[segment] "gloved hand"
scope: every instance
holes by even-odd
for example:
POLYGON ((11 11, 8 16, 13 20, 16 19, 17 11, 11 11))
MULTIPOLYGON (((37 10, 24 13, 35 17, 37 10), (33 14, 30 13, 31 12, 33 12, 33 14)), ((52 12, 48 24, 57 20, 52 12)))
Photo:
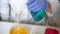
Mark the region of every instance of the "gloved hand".
POLYGON ((45 0, 28 0, 27 5, 27 7, 30 12, 32 16, 35 21, 39 21, 43 19, 44 18, 46 14, 45 11, 48 7, 48 2, 45 0))
POLYGON ((45 0, 28 0, 27 5, 28 10, 31 11, 36 12, 42 9, 42 10, 46 10, 48 7, 48 2, 45 0))

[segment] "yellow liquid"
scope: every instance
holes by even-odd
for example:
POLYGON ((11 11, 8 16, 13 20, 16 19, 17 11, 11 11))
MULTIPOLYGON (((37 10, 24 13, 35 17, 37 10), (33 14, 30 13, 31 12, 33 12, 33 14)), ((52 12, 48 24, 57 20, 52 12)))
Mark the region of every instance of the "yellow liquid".
POLYGON ((28 34, 28 32, 26 28, 20 27, 13 27, 9 32, 9 34, 28 34))

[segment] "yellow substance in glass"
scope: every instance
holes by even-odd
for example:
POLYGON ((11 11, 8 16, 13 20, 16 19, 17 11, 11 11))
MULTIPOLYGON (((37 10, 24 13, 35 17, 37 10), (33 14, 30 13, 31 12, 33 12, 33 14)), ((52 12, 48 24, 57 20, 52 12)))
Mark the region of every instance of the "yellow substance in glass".
POLYGON ((9 34, 28 34, 28 32, 26 28, 20 27, 13 27, 9 32, 9 34))

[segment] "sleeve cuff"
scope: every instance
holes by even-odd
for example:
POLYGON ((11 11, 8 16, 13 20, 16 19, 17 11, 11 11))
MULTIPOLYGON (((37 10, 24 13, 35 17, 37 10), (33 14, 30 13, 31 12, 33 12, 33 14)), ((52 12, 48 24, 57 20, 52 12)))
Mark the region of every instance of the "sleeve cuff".
POLYGON ((48 17, 52 17, 53 15, 53 13, 46 12, 46 13, 48 17))

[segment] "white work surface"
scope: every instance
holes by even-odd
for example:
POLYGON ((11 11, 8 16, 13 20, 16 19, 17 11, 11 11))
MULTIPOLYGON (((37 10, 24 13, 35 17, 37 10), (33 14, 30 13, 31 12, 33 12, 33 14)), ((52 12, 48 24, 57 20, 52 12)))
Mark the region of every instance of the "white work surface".
MULTIPOLYGON (((33 25, 25 24, 21 24, 28 29, 29 34, 37 34, 37 32, 40 34, 44 34, 46 27, 47 26, 41 26, 33 25)), ((6 22, 0 22, 0 34, 8 34, 9 30, 13 27, 12 26, 16 25, 14 23, 6 22)), ((59 29, 58 28, 58 30, 59 30, 59 29)))

